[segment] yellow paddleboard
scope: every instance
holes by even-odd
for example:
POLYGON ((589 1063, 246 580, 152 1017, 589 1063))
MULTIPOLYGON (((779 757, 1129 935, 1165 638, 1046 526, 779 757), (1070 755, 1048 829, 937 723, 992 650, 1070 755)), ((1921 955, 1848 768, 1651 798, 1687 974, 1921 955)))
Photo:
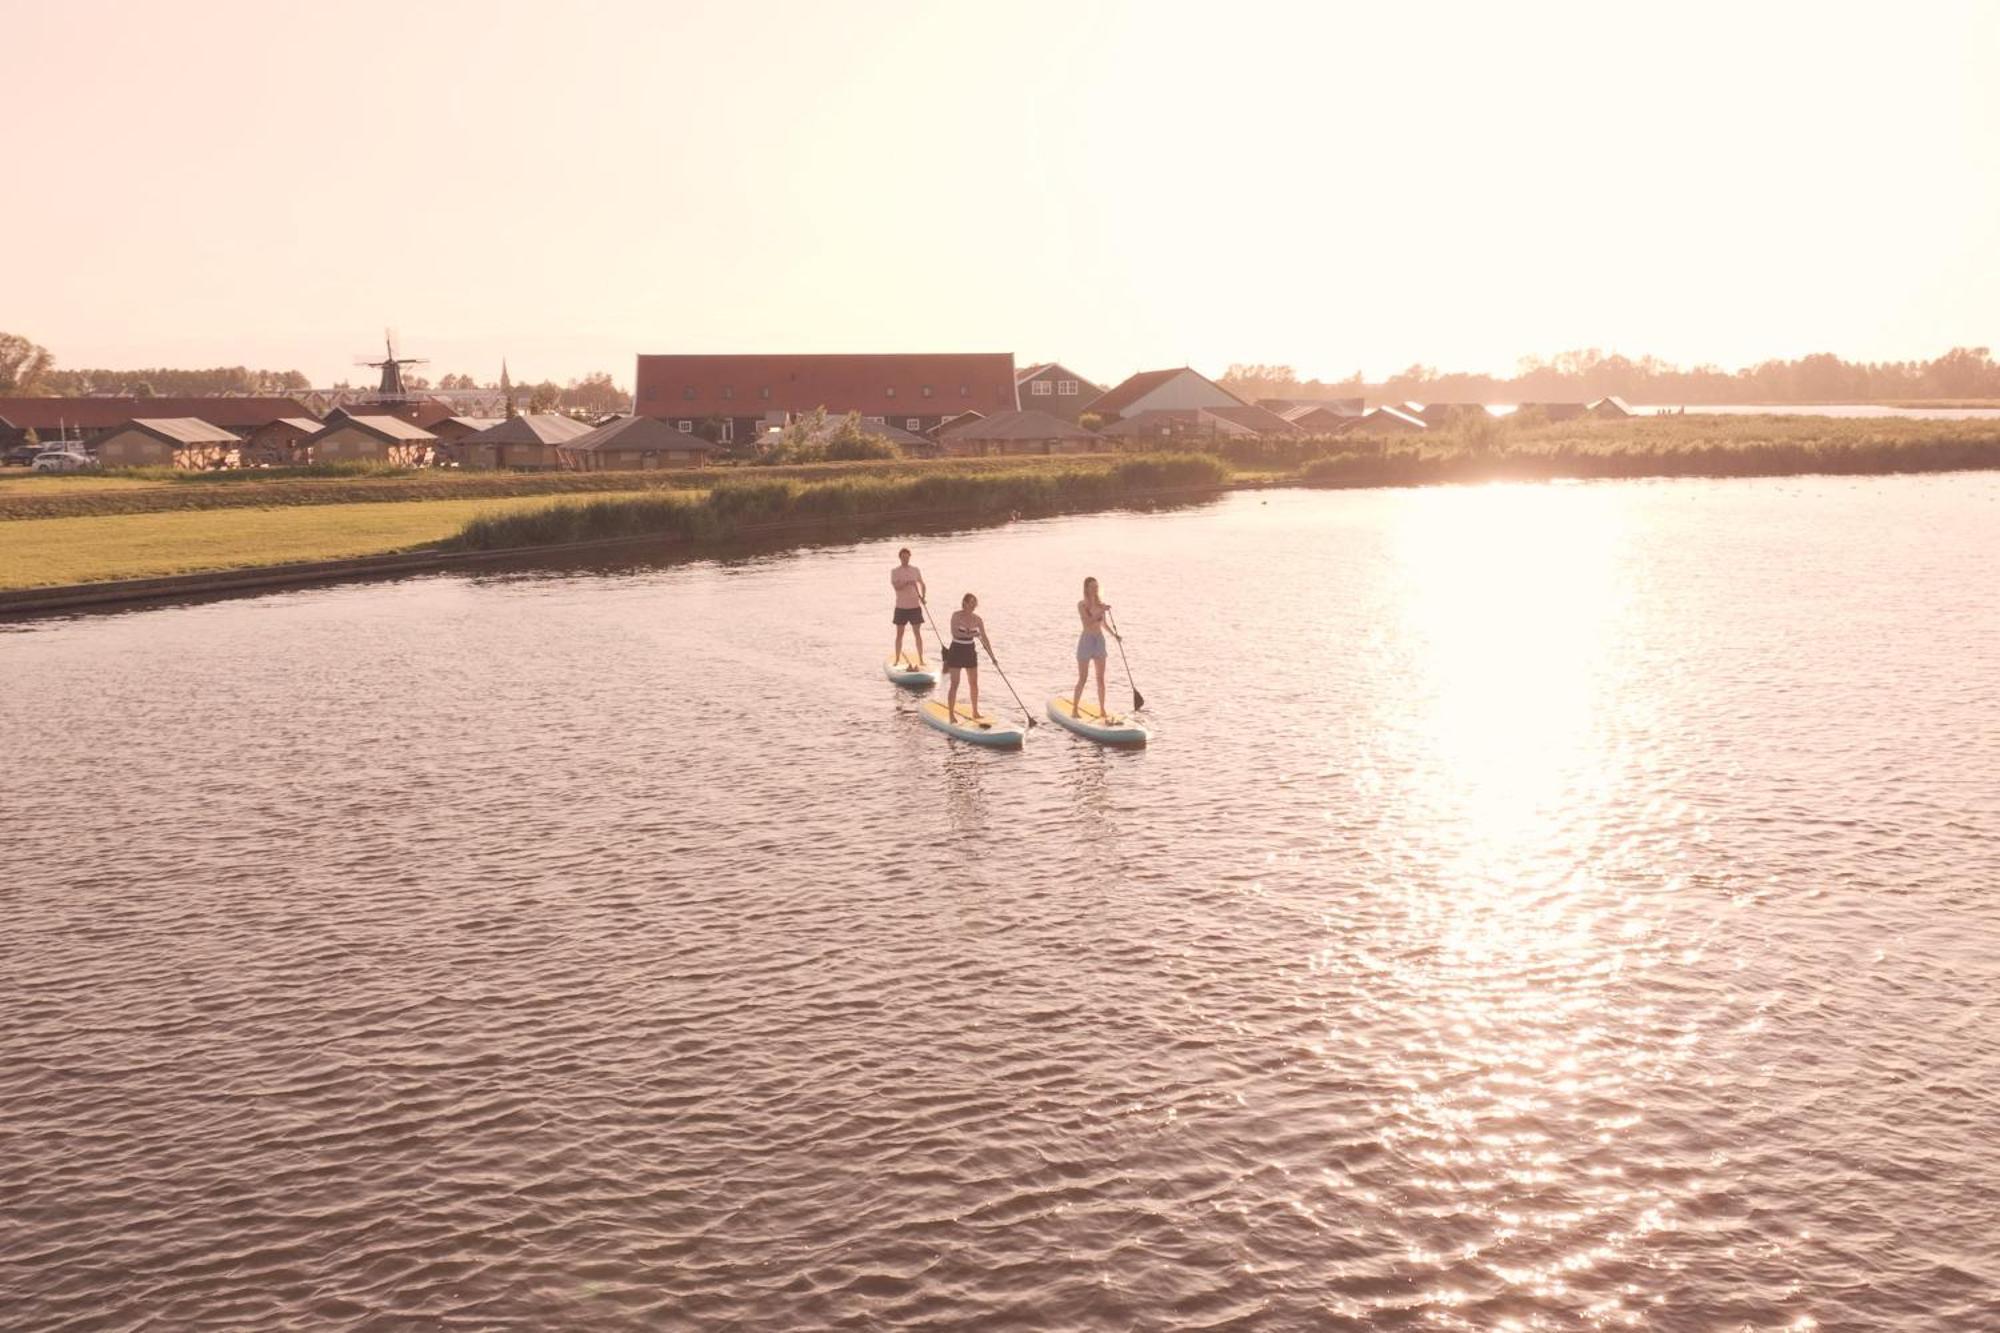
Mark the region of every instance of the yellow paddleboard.
POLYGON ((953 737, 973 743, 1004 748, 1021 746, 1025 734, 1018 726, 991 715, 974 716, 966 706, 960 705, 955 717, 948 714, 944 701, 932 699, 921 704, 918 711, 927 724, 953 737))
POLYGON ((1149 730, 1132 719, 1106 715, 1090 700, 1083 700, 1073 710, 1069 696, 1055 696, 1049 700, 1047 712, 1050 719, 1079 735, 1104 744, 1143 746, 1149 739, 1149 730))
POLYGON ((923 666, 918 666, 913 656, 907 653, 891 656, 885 661, 884 670, 888 679, 898 685, 910 688, 923 688, 935 686, 938 680, 937 670, 928 663, 923 666))

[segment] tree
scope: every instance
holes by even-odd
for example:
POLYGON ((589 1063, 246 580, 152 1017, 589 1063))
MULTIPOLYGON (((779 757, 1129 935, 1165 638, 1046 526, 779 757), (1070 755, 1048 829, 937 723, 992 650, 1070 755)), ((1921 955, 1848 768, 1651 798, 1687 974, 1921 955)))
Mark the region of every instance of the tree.
POLYGON ((46 349, 20 335, 0 332, 0 392, 11 394, 30 394, 40 390, 44 378, 54 367, 53 357, 46 349))
POLYGON ((535 385, 531 391, 529 410, 531 414, 551 413, 557 410, 561 402, 561 389, 551 381, 545 380, 539 384, 535 385))
POLYGON ((588 416, 600 416, 624 410, 629 404, 629 396, 615 385, 610 374, 599 372, 571 382, 561 393, 561 404, 564 409, 588 416))

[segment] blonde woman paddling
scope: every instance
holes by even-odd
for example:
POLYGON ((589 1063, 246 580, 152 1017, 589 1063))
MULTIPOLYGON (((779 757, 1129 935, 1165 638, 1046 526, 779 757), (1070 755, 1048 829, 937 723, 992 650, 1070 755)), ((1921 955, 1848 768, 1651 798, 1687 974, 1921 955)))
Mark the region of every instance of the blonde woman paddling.
POLYGON ((1106 703, 1105 671, 1107 655, 1106 621, 1112 607, 1100 599, 1097 578, 1089 577, 1084 581, 1082 598, 1077 605, 1082 628, 1076 651, 1078 674, 1071 701, 1070 716, 1077 717, 1083 688, 1094 664, 1095 669, 1098 712, 1105 720, 1111 720, 1106 703))
POLYGON ((989 655, 994 655, 982 618, 976 614, 978 599, 970 592, 962 598, 962 607, 949 617, 950 642, 945 649, 943 661, 948 672, 947 717, 955 723, 959 718, 956 706, 961 671, 968 673, 970 690, 970 719, 977 719, 980 715, 978 705, 978 646, 983 645, 989 655))

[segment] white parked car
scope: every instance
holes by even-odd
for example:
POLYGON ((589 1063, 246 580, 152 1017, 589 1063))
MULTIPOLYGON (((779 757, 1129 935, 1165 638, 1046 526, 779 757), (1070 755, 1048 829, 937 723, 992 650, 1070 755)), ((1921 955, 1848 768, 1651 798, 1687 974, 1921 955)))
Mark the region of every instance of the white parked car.
POLYGON ((97 459, 84 452, 67 450, 52 450, 37 454, 32 463, 33 470, 39 472, 73 472, 96 469, 100 466, 97 459))

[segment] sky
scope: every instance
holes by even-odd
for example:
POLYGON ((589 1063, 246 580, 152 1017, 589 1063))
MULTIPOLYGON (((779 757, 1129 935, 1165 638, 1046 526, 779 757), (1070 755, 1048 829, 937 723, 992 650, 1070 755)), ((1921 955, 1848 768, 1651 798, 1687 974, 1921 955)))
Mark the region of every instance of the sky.
POLYGON ((1863 360, 1927 358, 1954 346, 2000 344, 2000 3, 1353 3, 815 0, 258 3, 0 0, 16 196, 0 215, 0 329, 30 336, 66 366, 236 365, 305 371, 318 385, 354 377, 389 325, 429 372, 563 380, 604 369, 629 386, 637 352, 1012 351, 1020 362, 1054 359, 1107 384, 1146 367, 1266 362, 1329 378, 1422 365, 1507 373, 1521 357, 1586 347, 1729 367, 1824 350, 1863 360))

